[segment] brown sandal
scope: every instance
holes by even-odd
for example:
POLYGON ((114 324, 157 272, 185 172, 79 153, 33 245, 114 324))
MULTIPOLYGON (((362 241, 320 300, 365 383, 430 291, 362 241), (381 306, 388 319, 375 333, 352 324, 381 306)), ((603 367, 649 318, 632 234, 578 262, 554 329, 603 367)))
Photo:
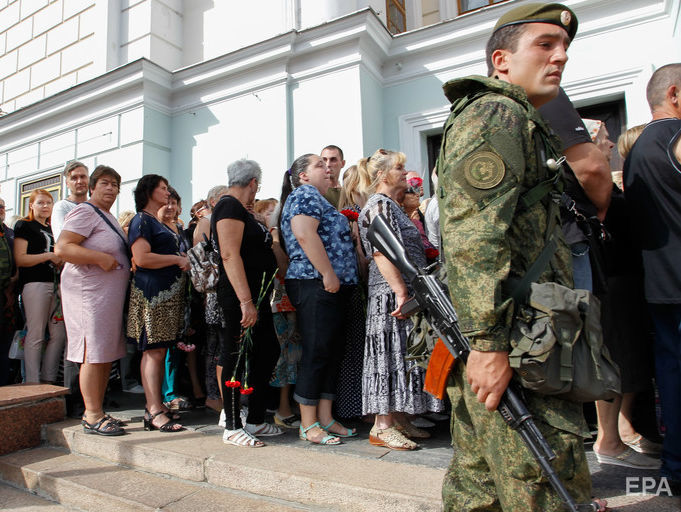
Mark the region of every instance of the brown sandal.
POLYGON ((372 445, 386 447, 395 450, 413 450, 419 447, 417 444, 406 437, 398 430, 394 426, 386 429, 378 429, 375 425, 370 432, 369 441, 372 445))
POLYGON ((407 420, 404 424, 398 423, 395 424, 394 427, 405 436, 410 439, 427 439, 431 437, 430 433, 424 430, 418 428, 409 422, 407 420))

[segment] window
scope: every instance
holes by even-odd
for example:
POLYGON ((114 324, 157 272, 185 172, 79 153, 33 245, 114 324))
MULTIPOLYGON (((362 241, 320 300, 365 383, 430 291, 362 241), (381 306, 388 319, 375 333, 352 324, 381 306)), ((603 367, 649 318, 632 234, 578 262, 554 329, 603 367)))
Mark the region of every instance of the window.
POLYGON ((29 199, 32 191, 36 189, 43 189, 51 193, 54 202, 55 202, 61 199, 61 174, 57 174, 52 176, 47 177, 37 180, 21 184, 20 190, 20 213, 21 217, 25 217, 28 213, 28 209, 29 199))
MULTIPOLYGON (((608 102, 577 108, 578 112, 582 118, 595 119, 603 121, 609 134, 609 138, 612 142, 616 143, 621 133, 626 130, 626 111, 624 99, 608 102)), ((612 150, 610 163, 611 171, 617 171, 622 169, 623 165, 623 161, 619 155, 616 147, 612 150)))
POLYGON ((507 0, 458 0, 459 6, 459 14, 462 14, 491 5, 495 4, 500 3, 507 0))
POLYGON ((393 34, 401 33, 406 31, 406 19, 405 0, 386 0, 387 26, 388 30, 393 34))

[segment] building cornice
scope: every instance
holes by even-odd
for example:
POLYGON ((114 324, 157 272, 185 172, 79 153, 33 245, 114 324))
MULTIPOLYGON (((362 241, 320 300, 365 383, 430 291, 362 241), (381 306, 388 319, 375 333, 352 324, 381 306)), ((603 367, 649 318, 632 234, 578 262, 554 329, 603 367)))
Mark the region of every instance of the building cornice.
MULTIPOLYGON (((171 72, 145 59, 135 61, 0 118, 0 139, 12 146, 41 135, 54 134, 53 128, 65 129, 144 104, 168 115, 175 115, 238 96, 347 69, 363 67, 383 86, 391 86, 428 76, 451 77, 469 73, 483 65, 485 42, 497 18, 506 11, 522 2, 512 1, 494 5, 433 25, 395 36, 391 35, 373 10, 367 8, 313 27, 298 31, 291 31, 207 61, 171 72)), ((678 16, 678 0, 569 0, 565 3, 576 11, 580 20, 579 40, 644 23, 678 16)))

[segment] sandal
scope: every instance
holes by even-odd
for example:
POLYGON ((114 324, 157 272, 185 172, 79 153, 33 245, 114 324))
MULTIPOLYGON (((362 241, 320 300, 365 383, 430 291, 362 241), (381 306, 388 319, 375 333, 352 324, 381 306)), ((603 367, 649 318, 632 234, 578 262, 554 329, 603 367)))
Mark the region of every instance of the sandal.
POLYGON ((351 429, 344 426, 339 423, 338 424, 346 430, 346 434, 342 434, 337 432, 330 431, 330 427, 338 422, 334 419, 328 425, 321 427, 325 431, 330 434, 340 438, 347 438, 354 437, 358 435, 356 429, 351 429))
POLYGON ((285 417, 281 417, 278 413, 275 413, 274 418, 274 422, 278 425, 285 428, 290 428, 292 429, 299 428, 300 424, 300 416, 293 414, 289 416, 285 417))
MULTIPOLYGON (((191 403, 185 398, 181 397, 177 397, 167 402, 163 402, 163 405, 170 411, 183 411, 191 409, 191 403)), ((178 417, 173 419, 179 419, 178 417)))
POLYGON ((424 430, 418 428, 408 421, 403 424, 401 423, 397 423, 394 425, 396 429, 409 439, 427 439, 431 437, 430 433, 424 430))
POLYGON ((264 422, 260 424, 255 424, 245 423, 243 429, 250 434, 257 436, 275 436, 283 434, 284 432, 281 428, 275 425, 268 423, 264 422))
POLYGON ((156 413, 152 414, 150 413, 148 418, 145 413, 144 422, 144 430, 151 431, 156 430, 167 433, 172 432, 179 432, 185 430, 183 426, 176 421, 170 418, 165 411, 161 410, 156 413), (157 417, 165 414, 168 421, 160 426, 153 424, 153 420, 157 417), (174 428, 178 426, 181 428, 174 428))
POLYGON ((337 445, 341 444, 341 440, 337 436, 333 435, 328 435, 324 436, 321 440, 317 441, 313 440, 308 437, 307 432, 316 427, 323 431, 319 422, 315 422, 306 428, 304 428, 302 424, 299 428, 299 438, 302 440, 308 441, 314 444, 327 445, 337 445))
POLYGON ((94 434, 106 436, 117 436, 125 434, 125 432, 121 426, 112 421, 111 422, 105 414, 97 423, 93 424, 88 423, 84 418, 82 421, 83 428, 85 434, 94 434))
POLYGON ((229 444, 237 446, 257 448, 265 446, 265 444, 249 432, 243 428, 235 430, 229 430, 225 429, 223 436, 223 441, 225 444, 229 444))
POLYGON ((124 420, 110 416, 110 415, 105 413, 105 416, 109 421, 122 427, 127 426, 127 422, 124 420))
POLYGON ((380 429, 375 426, 371 428, 369 440, 371 445, 386 447, 395 450, 415 450, 418 446, 416 443, 408 439, 394 427, 390 427, 386 429, 380 429))
MULTIPOLYGON (((176 420, 182 419, 181 418, 181 414, 172 412, 165 407, 165 405, 162 405, 163 412, 167 415, 169 419, 176 420)), ((150 416, 151 415, 148 409, 146 407, 145 410, 145 416, 149 415, 150 416)))

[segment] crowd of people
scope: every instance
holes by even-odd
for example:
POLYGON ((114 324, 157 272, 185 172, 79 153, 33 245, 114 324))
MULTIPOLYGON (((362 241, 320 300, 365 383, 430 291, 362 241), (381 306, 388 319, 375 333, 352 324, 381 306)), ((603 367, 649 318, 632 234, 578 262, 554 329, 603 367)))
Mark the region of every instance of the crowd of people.
MULTIPOLYGON (((137 352, 145 401, 144 428, 170 433, 183 430, 178 411, 207 406, 219 411, 224 443, 245 447, 263 447, 263 438, 296 429, 301 440, 332 446, 359 435, 352 422, 361 419, 371 423, 369 443, 395 450, 415 450, 430 434, 422 417, 452 409, 452 441, 458 447, 443 485, 445 508, 468 511, 470 494, 481 503, 551 510, 558 499, 546 481, 529 491, 511 483, 536 478, 517 469, 533 461, 494 410, 510 379, 508 328, 514 308, 503 287, 507 277, 521 278, 541 252, 551 230, 544 202, 521 196, 542 178, 536 145, 566 157, 559 241, 541 278, 593 293, 601 299, 604 340, 622 373, 622 397, 595 403, 597 433, 594 449, 599 463, 657 470, 675 482, 681 480, 679 406, 679 274, 675 259, 680 241, 678 182, 681 158, 681 64, 662 67, 652 76, 647 93, 654 121, 624 132, 616 146, 625 162, 623 176, 610 170, 613 145, 603 122, 580 118, 554 76, 536 84, 536 68, 516 75, 514 57, 547 52, 545 60, 561 72, 567 60, 566 49, 578 26, 573 12, 560 4, 526 5, 501 18, 487 47, 490 76, 461 78, 445 84, 446 97, 459 102, 445 128, 443 148, 431 181, 433 198, 424 200, 423 176, 407 170, 407 156, 398 150, 378 149, 345 169, 344 153, 336 144, 296 158, 283 174, 280 199, 256 200, 264 176, 257 161, 242 159, 228 165, 225 180, 192 206, 188 226, 180 221, 181 198, 162 175, 143 175, 134 190, 135 212, 123 212, 118 220, 109 212, 119 194, 121 177, 114 169, 100 164, 91 174, 81 162, 69 162, 63 173, 70 196, 54 205, 50 192, 38 188, 30 194, 27 216, 17 221, 13 231, 4 224, 4 202, 0 200, 0 271, 3 336, 25 326, 22 373, 24 382, 56 383, 64 353, 63 384, 83 395, 83 431, 101 435, 123 435, 126 424, 103 411, 112 363, 120 360, 124 387, 129 387, 130 360, 137 352), (448 401, 424 392, 425 369, 406 354, 413 322, 402 310, 414 291, 397 268, 368 240, 368 227, 377 215, 384 215, 416 266, 444 265, 461 326, 473 346, 467 367, 453 366, 448 401), (213 287, 198 292, 189 278, 188 249, 202 243, 214 254, 218 275, 213 287), (656 382, 663 414, 657 419, 652 406, 635 418, 636 398, 652 396, 656 382), (190 397, 180 387, 183 374, 190 378, 190 397)), ((571 476, 565 483, 570 492, 584 501, 591 498, 582 438, 589 436, 581 404, 527 392, 528 406, 559 455, 571 451, 571 459, 558 461, 571 476)), ((10 373, 5 342, 0 365, 4 385, 10 373)))

